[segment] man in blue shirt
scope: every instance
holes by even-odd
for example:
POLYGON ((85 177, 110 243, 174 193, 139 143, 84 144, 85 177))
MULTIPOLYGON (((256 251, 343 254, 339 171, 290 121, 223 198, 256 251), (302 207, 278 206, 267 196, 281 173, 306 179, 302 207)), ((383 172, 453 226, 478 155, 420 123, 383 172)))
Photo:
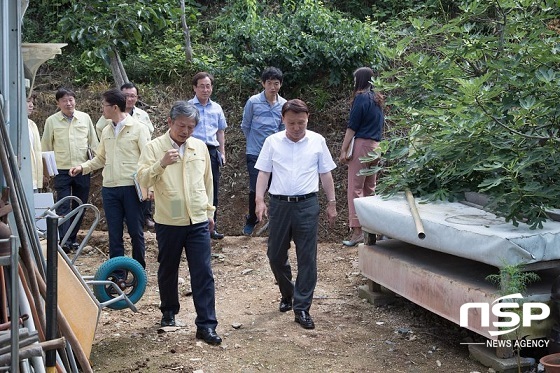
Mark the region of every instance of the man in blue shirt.
POLYGON ((243 230, 243 234, 248 236, 252 234, 258 221, 255 211, 255 197, 256 183, 259 171, 254 167, 266 138, 270 135, 284 129, 284 126, 281 119, 281 109, 286 100, 278 94, 282 85, 283 77, 281 70, 275 67, 269 67, 263 71, 261 77, 262 85, 264 89, 261 93, 251 96, 248 100, 244 108, 243 116, 241 127, 246 139, 246 157, 247 169, 249 176, 249 210, 243 230))
MULTIPOLYGON (((210 155, 214 188, 213 205, 216 209, 214 213, 214 222, 216 222, 216 214, 218 203, 218 191, 220 175, 220 167, 226 165, 225 142, 225 129, 227 126, 226 120, 221 105, 209 99, 212 93, 214 79, 212 75, 206 72, 200 72, 195 74, 192 80, 193 89, 195 93, 195 97, 187 102, 194 104, 200 114, 200 119, 193 132, 192 136, 203 141, 207 146, 210 155)), ((218 232, 215 224, 213 232, 211 230, 211 238, 216 239, 221 239, 225 236, 218 232)))

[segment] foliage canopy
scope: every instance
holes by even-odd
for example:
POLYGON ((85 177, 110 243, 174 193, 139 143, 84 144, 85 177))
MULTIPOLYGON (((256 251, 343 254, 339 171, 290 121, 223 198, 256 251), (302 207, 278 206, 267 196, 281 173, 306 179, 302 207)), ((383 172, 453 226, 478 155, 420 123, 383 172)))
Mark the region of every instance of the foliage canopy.
MULTIPOLYGON (((545 1, 546 7, 531 1, 502 0, 489 2, 463 1, 460 14, 445 24, 433 18, 417 18, 393 24, 380 48, 383 54, 391 58, 391 67, 384 69, 376 85, 389 95, 391 134, 380 150, 387 161, 378 191, 389 195, 409 187, 414 194, 433 199, 459 199, 466 190, 487 193, 492 198, 489 207, 514 223, 525 222, 533 228, 540 227, 546 218, 545 208, 560 206, 560 159, 558 150, 560 122, 559 90, 560 84, 560 40, 557 26, 559 11, 552 1, 545 1)), ((377 172, 378 168, 363 172, 377 172)))
POLYGON ((195 69, 212 71, 229 95, 234 89, 244 100, 263 68, 270 65, 278 66, 285 72, 284 95, 294 96, 305 87, 323 87, 322 101, 331 87, 344 87, 356 66, 370 66, 377 70, 376 88, 386 94, 388 106, 386 139, 373 157, 383 156, 385 162, 362 173, 383 172, 377 192, 388 195, 410 188, 415 195, 435 199, 458 199, 466 191, 484 192, 491 197, 491 208, 516 225, 522 221, 534 228, 541 227, 548 207, 560 207, 560 198, 558 138, 560 122, 560 11, 557 0, 429 0, 422 2, 411 0, 329 0, 273 1, 235 0, 220 2, 188 1, 191 13, 194 59, 189 66, 180 55, 182 42, 177 20, 178 3, 161 0, 118 1, 110 0, 91 0, 86 3, 73 0, 60 0, 56 2, 32 2, 28 11, 34 22, 26 22, 24 29, 30 31, 34 42, 66 42, 72 37, 69 54, 56 59, 53 63, 73 58, 76 73, 75 83, 86 84, 97 79, 106 71, 92 56, 106 57, 111 47, 123 47, 123 65, 132 68, 130 79, 136 82, 156 83, 192 74, 195 69))

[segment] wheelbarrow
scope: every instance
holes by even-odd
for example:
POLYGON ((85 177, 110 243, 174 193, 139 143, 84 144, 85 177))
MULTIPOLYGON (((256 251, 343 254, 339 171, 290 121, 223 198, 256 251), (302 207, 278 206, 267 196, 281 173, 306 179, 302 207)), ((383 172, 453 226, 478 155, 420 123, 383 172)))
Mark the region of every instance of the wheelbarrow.
MULTIPOLYGON (((101 307, 106 307, 117 310, 128 308, 137 313, 135 305, 141 298, 146 290, 147 278, 144 268, 134 259, 124 256, 111 258, 103 263, 93 276, 88 275, 82 276, 76 268, 75 263, 89 240, 99 221, 100 215, 99 209, 95 205, 84 203, 76 196, 68 196, 52 204, 48 204, 48 207, 39 207, 40 213, 36 218, 38 222, 49 216, 59 218, 58 222, 59 226, 72 219, 70 227, 65 235, 58 244, 58 252, 64 259, 75 274, 84 284, 93 287, 93 294, 101 307), (94 215, 93 221, 80 245, 71 257, 62 249, 67 241, 72 231, 86 211, 91 211, 94 215), (56 213, 56 209, 61 203, 76 201, 79 205, 61 218, 56 213)), ((45 201, 52 202, 52 193, 41 193, 36 199, 36 206, 45 206, 45 201)), ((38 223, 38 233, 40 237, 46 238, 46 229, 38 223)))

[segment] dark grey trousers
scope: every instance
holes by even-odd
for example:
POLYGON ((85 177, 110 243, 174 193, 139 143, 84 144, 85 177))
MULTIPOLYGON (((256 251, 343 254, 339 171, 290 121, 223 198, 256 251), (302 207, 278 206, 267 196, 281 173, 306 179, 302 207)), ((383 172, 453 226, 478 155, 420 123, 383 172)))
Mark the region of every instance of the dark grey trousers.
POLYGON ((317 239, 319 210, 318 197, 313 197, 302 201, 296 202, 281 201, 274 198, 270 198, 269 217, 269 228, 268 249, 267 253, 272 271, 278 284, 282 297, 294 299, 293 307, 294 311, 309 311, 312 301, 317 279, 317 239), (297 274, 295 285, 292 281, 292 272, 288 257, 288 252, 292 239, 295 245, 297 261, 297 274))

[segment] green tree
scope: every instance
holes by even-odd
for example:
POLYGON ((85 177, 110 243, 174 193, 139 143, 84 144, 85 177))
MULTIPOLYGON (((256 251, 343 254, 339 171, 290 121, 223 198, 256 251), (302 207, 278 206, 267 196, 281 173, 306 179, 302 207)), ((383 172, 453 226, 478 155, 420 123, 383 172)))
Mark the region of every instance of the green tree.
POLYGON ((263 68, 271 65, 276 66, 287 72, 285 83, 286 88, 297 90, 297 85, 304 85, 311 81, 324 80, 330 85, 338 85, 357 67, 364 65, 379 66, 381 57, 376 51, 378 35, 375 25, 346 17, 341 12, 330 10, 317 0, 294 1, 290 0, 283 1, 281 6, 265 3, 258 3, 252 0, 237 0, 229 3, 224 12, 216 21, 215 39, 220 43, 220 50, 227 56, 231 56, 235 65, 246 69, 244 79, 250 82, 251 77, 258 76, 263 68))
MULTIPOLYGON (((560 206, 560 155, 559 151, 560 109, 560 36, 558 30, 559 9, 556 1, 505 0, 484 2, 473 0, 462 2, 459 16, 444 23, 432 18, 416 18, 406 22, 399 22, 386 32, 387 37, 380 47, 391 62, 375 84, 388 95, 389 111, 387 117, 390 135, 374 158, 383 153, 385 165, 378 191, 389 195, 409 187, 415 195, 438 199, 459 199, 464 191, 476 191, 488 194, 492 198, 489 207, 515 225, 522 221, 534 228, 541 227, 546 218, 545 208, 560 206)), ((364 171, 364 173, 377 172, 379 168, 364 171)))
POLYGON ((110 68, 117 87, 129 80, 122 63, 120 53, 133 52, 160 31, 164 30, 178 19, 179 12, 177 8, 172 6, 169 1, 159 0, 116 1, 106 0, 90 0, 86 2, 72 0, 63 15, 59 23, 62 32, 69 36, 72 41, 78 43, 84 47, 88 56, 96 56, 103 59, 110 68))

